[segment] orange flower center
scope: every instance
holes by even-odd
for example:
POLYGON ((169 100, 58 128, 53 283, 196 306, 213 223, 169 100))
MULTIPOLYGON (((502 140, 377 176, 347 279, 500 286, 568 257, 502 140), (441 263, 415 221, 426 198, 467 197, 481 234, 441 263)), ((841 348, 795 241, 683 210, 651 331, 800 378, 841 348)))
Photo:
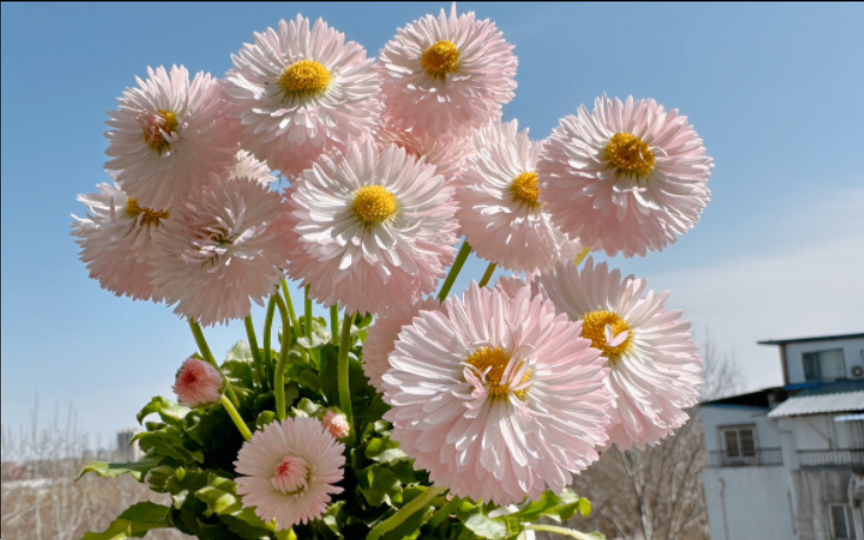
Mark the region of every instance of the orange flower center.
POLYGON ((159 211, 140 206, 137 198, 129 197, 127 201, 125 213, 128 217, 138 219, 141 215, 140 222, 144 225, 159 225, 162 219, 166 219, 170 217, 169 211, 159 211))
POLYGON ((458 71, 460 66, 459 61, 461 54, 454 43, 448 40, 441 40, 432 45, 424 52, 421 60, 421 64, 423 68, 430 77, 444 80, 447 75, 458 71))
POLYGON ((161 154, 169 148, 172 141, 167 141, 163 133, 169 134, 177 131, 179 124, 175 112, 164 110, 159 110, 157 115, 150 116, 144 123, 144 142, 154 151, 161 154))
POLYGON ((586 314, 583 319, 582 337, 591 340, 593 347, 602 351, 603 356, 607 358, 612 366, 631 350, 634 336, 633 332, 625 320, 616 314, 605 310, 598 310, 586 314), (607 326, 609 326, 614 341, 611 345, 607 339, 607 326), (622 332, 628 332, 627 337, 619 343, 617 342, 622 332))
POLYGON ((396 198, 389 190, 381 186, 363 186, 357 193, 354 199, 353 208, 356 215, 363 221, 365 226, 372 226, 377 225, 391 218, 397 211, 398 206, 396 198))
POLYGON ((326 91, 330 84, 331 74, 325 66, 314 60, 305 59, 294 63, 287 68, 280 77, 279 84, 286 100, 321 95, 326 91))
POLYGON ((655 155, 648 145, 641 139, 630 133, 616 133, 610 140, 605 149, 605 157, 611 167, 615 168, 619 176, 628 176, 640 180, 645 180, 654 168, 656 163, 655 155))
POLYGON ((539 182, 539 175, 535 172, 526 172, 515 178, 510 187, 510 191, 514 201, 525 205, 531 208, 535 208, 541 206, 538 201, 540 193, 539 182))
MULTIPOLYGON (((502 381, 511 359, 501 348, 484 347, 474 352, 466 359, 465 363, 475 368, 480 374, 489 370, 485 377, 488 394, 494 399, 508 396, 511 392, 509 379, 502 381)), ((525 400, 528 392, 527 387, 514 392, 518 398, 525 400)), ((531 376, 527 371, 520 384, 527 382, 531 376)), ((512 372, 507 375, 512 377, 512 372)), ((517 368, 522 366, 513 366, 517 368)))

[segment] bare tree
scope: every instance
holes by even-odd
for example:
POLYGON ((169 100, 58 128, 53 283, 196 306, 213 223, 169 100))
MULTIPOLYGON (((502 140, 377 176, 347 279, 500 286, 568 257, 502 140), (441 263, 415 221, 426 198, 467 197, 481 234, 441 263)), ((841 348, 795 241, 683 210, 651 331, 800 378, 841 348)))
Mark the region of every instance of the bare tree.
MULTIPOLYGON (((137 502, 147 500, 166 504, 165 496, 151 492, 147 487, 128 477, 114 480, 102 479, 89 475, 76 484, 72 480, 85 464, 88 447, 86 434, 78 428, 75 410, 70 405, 65 422, 61 422, 59 404, 55 412, 53 425, 44 429, 38 426, 38 401, 31 411, 30 427, 16 432, 3 425, 0 452, 2 456, 2 474, 0 478, 0 491, 3 503, 0 513, 0 537, 18 540, 78 540, 87 530, 102 531, 127 507, 137 502)), ((186 538, 175 531, 152 531, 147 538, 164 540, 186 538)))
MULTIPOLYGON (((621 452, 613 448, 603 454, 600 460, 578 477, 574 483, 574 491, 592 501, 595 511, 589 518, 577 517, 571 522, 572 526, 584 530, 599 530, 611 538, 618 537, 637 540, 709 539, 707 510, 702 482, 702 471, 706 464, 701 418, 699 408, 690 409, 691 419, 676 434, 643 451, 635 450, 621 452)), ((702 392, 702 401, 733 394, 744 391, 745 381, 732 355, 719 355, 713 342, 707 337, 701 351, 705 361, 704 374, 706 382, 702 392)))

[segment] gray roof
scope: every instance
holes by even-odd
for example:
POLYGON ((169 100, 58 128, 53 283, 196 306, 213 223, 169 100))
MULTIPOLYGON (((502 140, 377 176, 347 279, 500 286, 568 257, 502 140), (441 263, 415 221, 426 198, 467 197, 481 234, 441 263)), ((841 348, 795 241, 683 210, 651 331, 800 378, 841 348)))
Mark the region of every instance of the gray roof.
POLYGON ((851 334, 846 334, 810 337, 798 338, 784 339, 766 340, 758 341, 757 344, 764 345, 776 345, 792 343, 799 343, 823 341, 828 341, 864 338, 864 333, 855 333, 851 334))
POLYGON ((864 390, 832 393, 794 397, 787 400, 771 411, 768 416, 772 418, 838 412, 864 411, 864 390))

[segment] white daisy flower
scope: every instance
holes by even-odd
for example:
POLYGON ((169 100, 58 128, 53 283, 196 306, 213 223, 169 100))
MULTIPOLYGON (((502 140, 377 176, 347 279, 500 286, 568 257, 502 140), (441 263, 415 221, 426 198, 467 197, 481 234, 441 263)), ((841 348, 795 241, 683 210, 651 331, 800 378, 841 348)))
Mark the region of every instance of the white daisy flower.
POLYGON ((446 185, 442 176, 435 173, 435 168, 417 160, 393 144, 379 150, 374 140, 351 145, 345 155, 323 156, 308 169, 290 193, 292 254, 288 272, 291 277, 311 286, 310 295, 327 307, 340 304, 350 313, 379 313, 390 305, 416 302, 424 294, 433 293, 455 255, 457 222, 454 218, 456 204, 452 200, 453 188, 446 185))
POLYGON ((269 28, 265 33, 254 33, 254 44, 245 44, 239 54, 233 56, 234 67, 227 75, 226 89, 232 109, 231 115, 237 117, 242 124, 241 145, 286 175, 298 175, 323 153, 332 149, 343 150, 352 139, 373 134, 377 128, 382 107, 380 100, 380 82, 371 58, 367 60, 365 48, 352 41, 345 44, 345 36, 319 19, 311 29, 309 20, 299 15, 292 22, 281 21, 277 30, 269 28))
POLYGON ((443 9, 438 18, 428 15, 399 30, 396 37, 385 45, 380 54, 379 65, 387 108, 398 119, 415 133, 436 136, 451 136, 472 131, 501 115, 502 106, 513 99, 516 86, 515 78, 518 61, 513 52, 513 46, 506 42, 494 24, 488 20, 477 21, 474 11, 457 17, 455 3, 448 18, 443 9))
POLYGON ((608 372, 598 352, 590 347, 590 342, 579 337, 581 326, 556 313, 554 305, 538 295, 531 299, 529 288, 523 287, 513 299, 497 289, 479 288, 474 282, 462 300, 450 296, 440 310, 422 311, 400 334, 390 358, 391 369, 383 375, 384 399, 392 408, 384 417, 394 424, 393 439, 399 441, 403 450, 415 460, 415 467, 428 470, 432 482, 449 487, 456 496, 492 501, 500 505, 523 502, 525 495, 536 500, 547 488, 559 493, 572 482, 572 474, 583 470, 599 457, 594 447, 605 443, 612 397, 603 382, 608 372))
POLYGON ((244 443, 235 462, 237 491, 243 498, 243 507, 254 507, 256 515, 267 523, 275 518, 279 530, 287 530, 296 525, 313 521, 321 517, 326 510, 332 495, 341 493, 344 489, 335 485, 343 479, 344 445, 336 441, 329 431, 319 420, 309 417, 297 417, 266 425, 263 429, 254 433, 251 441, 244 443))
POLYGON ((655 444, 686 422, 689 416, 683 410, 696 404, 700 392, 702 363, 689 332, 690 322, 680 320, 682 311, 665 311, 665 303, 669 293, 645 292, 647 281, 629 276, 623 279, 619 270, 609 272, 606 262, 596 265, 590 257, 581 273, 574 265, 559 264, 555 272, 542 275, 540 280, 548 296, 560 312, 565 313, 574 321, 582 320, 582 336, 591 340, 593 348, 601 351, 610 369, 608 385, 616 397, 615 407, 611 410, 610 441, 624 451, 634 445, 639 448, 655 444))
POLYGON ((267 185, 278 180, 273 174, 266 162, 259 161, 255 156, 248 152, 241 149, 236 153, 233 165, 229 170, 228 176, 228 180, 234 180, 244 178, 253 179, 265 185, 267 185))
POLYGON ((151 273, 153 269, 153 259, 159 253, 153 237, 164 233, 163 226, 170 216, 168 211, 142 207, 136 198, 128 196, 124 191, 113 185, 103 184, 98 186, 100 193, 79 196, 78 200, 87 205, 90 213, 84 218, 75 217, 73 236, 80 238, 76 241, 81 247, 81 260, 86 264, 92 278, 98 280, 102 287, 119 296, 128 296, 137 300, 153 300, 158 302, 162 299, 160 295, 154 295, 151 273))
POLYGON ((571 260, 577 257, 582 249, 580 242, 563 234, 553 222, 544 205, 539 202, 540 182, 536 167, 543 143, 529 140, 527 128, 519 134, 517 120, 505 123, 497 121, 483 127, 475 137, 477 153, 469 162, 458 185, 457 196, 460 208, 457 215, 463 231, 474 250, 479 256, 510 270, 530 273, 550 269, 560 260, 571 260))
POLYGON ((287 264, 288 249, 282 238, 285 224, 280 195, 256 180, 244 178, 203 187, 184 203, 175 206, 173 218, 165 225, 165 234, 159 237, 161 253, 154 261, 153 279, 156 292, 164 297, 169 304, 176 304, 175 313, 193 319, 206 326, 246 317, 252 308, 250 298, 260 305, 271 295, 284 275, 282 268, 287 264))
POLYGON ((236 133, 231 124, 223 115, 224 105, 220 81, 200 71, 190 83, 188 70, 184 67, 173 66, 169 75, 164 67, 148 68, 149 77, 146 81, 136 78, 140 88, 127 88, 119 102, 119 110, 107 112, 111 118, 106 124, 113 129, 105 134, 111 143, 105 153, 111 158, 105 165, 106 169, 117 172, 116 183, 128 194, 138 199, 142 205, 153 208, 168 208, 174 202, 185 197, 195 186, 209 181, 211 173, 218 173, 232 162, 236 149, 236 133))
POLYGON ((714 166, 712 158, 707 156, 703 143, 685 116, 680 116, 677 110, 668 112, 652 99, 635 101, 630 96, 623 104, 617 97, 614 101, 605 96, 597 99, 593 114, 582 105, 577 116, 566 116, 550 137, 538 166, 543 191, 540 198, 559 227, 594 250, 602 249, 612 257, 621 251, 627 258, 637 254, 644 256, 648 250, 659 251, 695 226, 710 198, 707 182, 714 166))

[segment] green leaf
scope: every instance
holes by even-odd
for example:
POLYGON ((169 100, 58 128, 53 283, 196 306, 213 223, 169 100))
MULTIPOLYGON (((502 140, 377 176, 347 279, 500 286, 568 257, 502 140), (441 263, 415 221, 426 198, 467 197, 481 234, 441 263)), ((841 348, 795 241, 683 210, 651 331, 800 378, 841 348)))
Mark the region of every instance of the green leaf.
POLYGON ((159 464, 161 460, 157 459, 144 459, 138 462, 116 463, 109 463, 97 461, 90 462, 87 466, 84 467, 75 479, 76 482, 86 474, 92 472, 103 478, 114 478, 128 473, 141 483, 148 472, 159 464))
POLYGON ((200 499, 207 504, 209 511, 218 515, 227 514, 231 514, 239 511, 242 507, 242 505, 235 495, 226 491, 215 487, 207 486, 196 491, 195 495, 200 499))
POLYGON ((245 361, 230 360, 223 363, 222 368, 223 372, 227 374, 230 378, 240 382, 243 387, 250 388, 254 388, 254 382, 253 365, 245 361))
POLYGON ((261 412, 256 420, 256 425, 259 429, 271 423, 275 420, 275 413, 272 411, 265 411, 267 410, 261 412))
POLYGON ((317 374, 310 370, 304 370, 299 374, 298 378, 299 382, 308 388, 316 392, 321 389, 321 385, 317 374))
POLYGON ((373 465, 360 472, 359 477, 360 490, 371 506, 379 506, 385 502, 389 505, 401 502, 402 485, 395 473, 383 466, 379 465, 373 465))
POLYGON ((253 358, 250 346, 246 341, 240 340, 227 352, 225 361, 253 362, 253 358))
POLYGON ((581 514, 586 517, 589 517, 592 511, 592 506, 591 501, 585 498, 580 498, 578 504, 578 508, 581 514))
POLYGON ((498 518, 494 519, 489 517, 481 512, 479 512, 470 516, 464 523, 466 527, 479 537, 490 540, 503 540, 509 536, 509 531, 505 520, 498 518))
POLYGON ((560 523, 569 520, 577 511, 581 512, 587 503, 589 514, 590 512, 590 503, 585 499, 580 499, 571 489, 565 489, 559 496, 550 490, 545 491, 539 500, 531 502, 519 511, 507 516, 517 518, 524 522, 534 522, 539 520, 543 516, 548 517, 560 523))
POLYGON ((161 396, 156 396, 138 413, 137 418, 140 425, 146 416, 157 412, 165 423, 173 425, 179 425, 191 409, 168 400, 161 396))
POLYGON ((101 533, 95 533, 89 532, 84 535, 83 540, 121 540, 134 537, 143 537, 150 529, 173 527, 169 516, 170 508, 165 506, 150 502, 142 502, 132 506, 125 511, 115 520, 111 524, 107 530, 101 533))

